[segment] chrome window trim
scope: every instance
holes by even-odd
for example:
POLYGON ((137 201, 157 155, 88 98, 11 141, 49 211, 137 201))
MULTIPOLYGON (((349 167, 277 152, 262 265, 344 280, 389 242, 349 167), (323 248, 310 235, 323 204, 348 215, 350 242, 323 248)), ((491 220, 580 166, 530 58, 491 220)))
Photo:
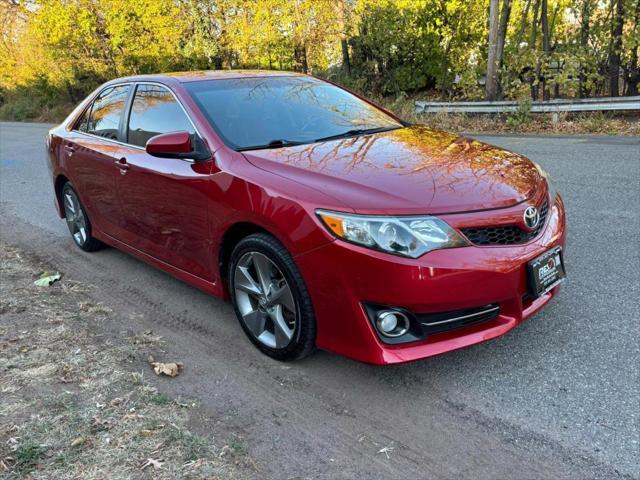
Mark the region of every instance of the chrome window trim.
MULTIPOLYGON (((172 90, 166 85, 158 82, 144 81, 134 81, 135 90, 133 96, 131 100, 131 105, 132 107, 135 100, 135 96, 137 92, 137 87, 140 85, 152 85, 161 87, 167 90, 173 97, 176 102, 180 107, 185 115, 187 119, 192 126, 195 132, 200 138, 204 138, 198 129, 183 105, 172 90)), ((128 129, 131 112, 129 110, 129 117, 125 121, 126 126, 128 132, 128 129)), ((125 145, 130 146, 136 148, 140 148, 145 149, 142 147, 138 147, 138 146, 126 143, 125 145)))
MULTIPOLYGON (((74 126, 79 122, 80 118, 88 109, 93 107, 93 104, 98 97, 105 91, 110 88, 113 88, 118 86, 131 85, 134 83, 130 81, 126 81, 108 85, 98 91, 87 103, 82 110, 73 117, 71 122, 67 117, 65 129, 68 131, 72 131, 82 133, 87 133, 77 130, 74 126)), ((84 101, 88 101, 86 97, 84 101)), ((77 110, 79 106, 77 106, 76 109, 77 110)), ((82 102, 79 104, 82 105, 82 102)))
MULTIPOLYGON (((76 129, 75 126, 81 117, 88 109, 92 109, 97 98, 99 98, 102 93, 109 89, 121 86, 135 86, 135 82, 126 81, 108 85, 101 89, 91 100, 78 116, 73 120, 70 131, 79 134, 117 144, 119 145, 128 146, 139 149, 144 150, 143 148, 132 145, 126 144, 122 142, 86 132, 76 129)), ((126 111, 128 105, 124 106, 126 111)))
POLYGON ((144 151, 145 149, 141 147, 134 145, 125 143, 115 140, 88 133, 89 132, 84 132, 76 130, 72 130, 74 133, 106 141, 112 143, 144 151))
MULTIPOLYGON (((166 85, 158 82, 144 81, 130 81, 107 85, 99 91, 79 116, 74 119, 74 126, 81 115, 85 112, 87 108, 92 108, 93 104, 98 97, 107 89, 119 86, 130 85, 134 87, 133 95, 131 99, 131 106, 133 103, 138 85, 154 85, 164 88, 171 93, 174 99, 180 107, 197 135, 204 139, 203 135, 200 132, 183 105, 172 90, 166 85)), ((140 150, 145 151, 144 147, 107 138, 72 128, 71 131, 79 134, 84 135, 120 145, 140 150)), ((129 119, 128 117, 125 121, 128 130, 129 119)))

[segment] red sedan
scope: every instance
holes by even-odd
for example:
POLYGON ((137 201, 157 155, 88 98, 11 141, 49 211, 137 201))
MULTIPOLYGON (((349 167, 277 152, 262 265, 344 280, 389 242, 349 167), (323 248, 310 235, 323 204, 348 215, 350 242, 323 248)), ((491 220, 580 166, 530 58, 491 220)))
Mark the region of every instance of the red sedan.
POLYGON ((108 82, 89 96, 61 125, 51 130, 47 142, 58 213, 65 218, 75 244, 89 252, 108 244, 120 249, 214 295, 232 300, 239 322, 249 339, 264 353, 281 361, 305 357, 317 347, 369 363, 386 364, 411 361, 481 342, 504 334, 550 302, 564 278, 565 213, 563 203, 543 169, 522 156, 477 141, 407 123, 387 111, 335 85, 306 75, 256 71, 228 71, 128 77, 108 82))

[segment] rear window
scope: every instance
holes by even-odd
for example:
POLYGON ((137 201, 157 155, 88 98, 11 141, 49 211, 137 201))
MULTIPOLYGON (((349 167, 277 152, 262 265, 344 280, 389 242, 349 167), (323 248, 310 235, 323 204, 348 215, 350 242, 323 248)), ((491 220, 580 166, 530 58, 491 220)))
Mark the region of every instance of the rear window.
POLYGON ((309 143, 322 138, 341 134, 350 130, 388 129, 399 128, 403 125, 385 113, 341 88, 311 77, 275 76, 190 82, 185 84, 187 90, 224 141, 232 148, 241 149, 260 148, 279 141, 309 143))

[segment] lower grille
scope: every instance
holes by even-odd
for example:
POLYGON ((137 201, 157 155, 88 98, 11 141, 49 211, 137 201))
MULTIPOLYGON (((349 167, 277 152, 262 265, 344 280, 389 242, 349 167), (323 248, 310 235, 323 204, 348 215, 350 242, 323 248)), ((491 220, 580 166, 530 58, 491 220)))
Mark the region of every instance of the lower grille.
POLYGON ((540 220, 537 228, 530 232, 525 231, 518 226, 514 225, 463 228, 462 232, 471 243, 482 246, 495 245, 514 245, 526 243, 534 239, 541 231, 544 226, 548 212, 548 201, 545 201, 540 210, 540 220))
POLYGON ((496 318, 501 310, 497 304, 490 304, 485 306, 469 309, 431 314, 420 314, 416 315, 417 319, 426 335, 439 333, 469 326, 496 318))

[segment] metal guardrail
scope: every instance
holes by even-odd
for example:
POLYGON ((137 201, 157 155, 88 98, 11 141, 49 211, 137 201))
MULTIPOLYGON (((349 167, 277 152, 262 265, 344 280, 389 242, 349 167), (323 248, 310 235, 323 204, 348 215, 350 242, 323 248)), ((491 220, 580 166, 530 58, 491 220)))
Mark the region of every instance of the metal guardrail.
MULTIPOLYGON (((558 99, 547 101, 538 101, 532 102, 530 112, 537 113, 579 112, 596 111, 640 111, 640 96, 632 97, 591 98, 587 99, 558 99)), ((495 113, 512 112, 520 109, 520 103, 515 101, 505 101, 453 102, 438 102, 416 101, 415 105, 416 113, 434 113, 438 112, 461 113, 495 113)))

